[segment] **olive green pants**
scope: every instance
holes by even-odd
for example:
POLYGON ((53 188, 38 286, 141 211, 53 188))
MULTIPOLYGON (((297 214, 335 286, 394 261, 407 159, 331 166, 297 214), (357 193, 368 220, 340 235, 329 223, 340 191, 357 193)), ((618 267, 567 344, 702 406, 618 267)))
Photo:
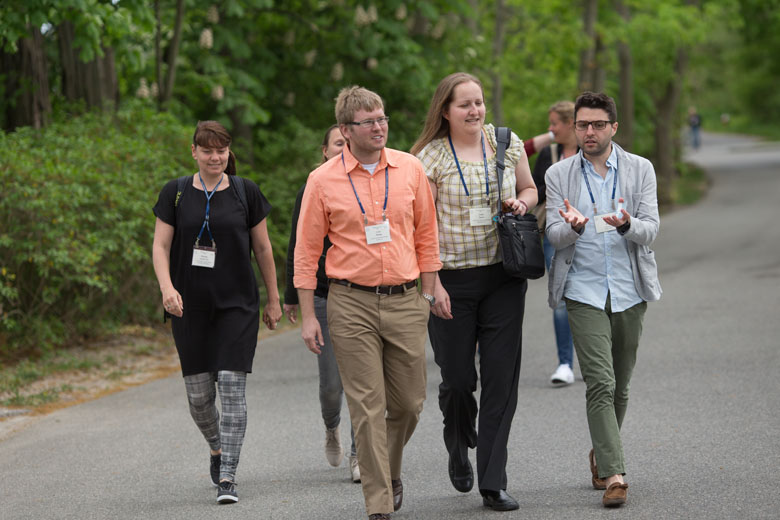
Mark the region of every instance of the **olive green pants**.
POLYGON ((566 298, 570 326, 582 376, 586 384, 586 407, 589 429, 600 479, 617 474, 625 474, 624 456, 620 432, 628 403, 630 380, 636 361, 636 355, 642 331, 642 324, 647 305, 645 301, 622 312, 612 313, 609 295, 604 310, 566 298))

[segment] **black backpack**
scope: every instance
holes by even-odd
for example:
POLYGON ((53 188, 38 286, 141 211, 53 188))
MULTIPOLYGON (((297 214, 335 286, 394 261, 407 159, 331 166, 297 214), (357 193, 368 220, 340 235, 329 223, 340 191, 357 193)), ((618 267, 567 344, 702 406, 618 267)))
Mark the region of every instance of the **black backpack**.
MULTIPOLYGON (((247 223, 247 229, 251 228, 249 221, 249 209, 246 192, 245 181, 244 179, 235 175, 230 175, 230 184, 235 190, 245 212, 247 223)), ((174 203, 174 208, 177 208, 186 188, 193 177, 191 176, 182 176, 177 179, 177 191, 174 203)))

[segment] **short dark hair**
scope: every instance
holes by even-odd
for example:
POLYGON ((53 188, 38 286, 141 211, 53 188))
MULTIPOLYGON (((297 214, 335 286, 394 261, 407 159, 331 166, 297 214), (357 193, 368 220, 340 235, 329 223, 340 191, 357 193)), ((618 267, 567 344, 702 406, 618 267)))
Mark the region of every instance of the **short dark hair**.
POLYGON ((597 93, 586 91, 579 95, 575 102, 574 115, 576 120, 578 111, 581 107, 596 109, 602 109, 606 111, 611 122, 617 122, 617 111, 614 99, 603 93, 597 93))

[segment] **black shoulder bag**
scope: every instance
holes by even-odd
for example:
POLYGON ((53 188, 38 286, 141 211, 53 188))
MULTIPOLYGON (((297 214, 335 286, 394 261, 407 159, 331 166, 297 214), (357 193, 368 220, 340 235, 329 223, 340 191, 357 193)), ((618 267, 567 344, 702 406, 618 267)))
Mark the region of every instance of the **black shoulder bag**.
POLYGON ((506 151, 511 141, 511 130, 506 127, 496 127, 497 148, 496 153, 496 165, 499 190, 498 205, 498 216, 496 222, 503 261, 503 266, 506 273, 513 277, 529 279, 537 279, 543 276, 545 271, 545 266, 541 235, 539 231, 536 216, 531 213, 520 215, 504 214, 502 210, 502 202, 501 191, 505 166, 504 161, 506 151))

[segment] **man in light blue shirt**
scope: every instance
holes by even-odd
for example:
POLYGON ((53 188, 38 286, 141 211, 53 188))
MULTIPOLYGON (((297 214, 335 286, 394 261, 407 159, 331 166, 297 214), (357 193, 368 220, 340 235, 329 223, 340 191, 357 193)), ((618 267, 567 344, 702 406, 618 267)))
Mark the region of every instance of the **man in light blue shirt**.
POLYGON ((611 140, 618 128, 615 100, 605 95, 585 92, 575 101, 575 133, 581 150, 578 154, 555 164, 547 170, 547 221, 545 233, 555 249, 549 276, 549 304, 553 308, 565 298, 575 347, 586 386, 586 402, 589 427, 593 449, 589 455, 593 488, 606 490, 601 502, 607 507, 618 506, 626 502, 628 485, 624 482, 625 466, 620 430, 627 408, 630 378, 634 367, 647 302, 659 300, 661 293, 653 251, 649 249, 657 234, 659 225, 655 173, 651 163, 644 158, 628 153, 611 140))

